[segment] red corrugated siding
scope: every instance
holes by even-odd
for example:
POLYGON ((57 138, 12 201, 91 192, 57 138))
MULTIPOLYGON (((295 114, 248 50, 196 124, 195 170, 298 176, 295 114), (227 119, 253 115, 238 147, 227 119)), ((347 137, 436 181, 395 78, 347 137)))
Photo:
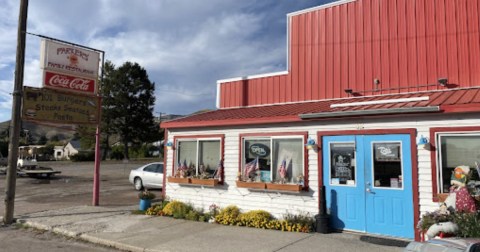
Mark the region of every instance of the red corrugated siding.
POLYGON ((480 50, 479 19, 479 11, 480 5, 477 0, 471 0, 467 2, 468 22, 469 47, 470 61, 470 69, 469 74, 471 78, 471 83, 480 83, 480 50))
POLYGON ((448 78, 450 84, 460 87, 472 87, 480 85, 480 47, 479 20, 480 6, 477 0, 360 0, 289 17, 289 74, 226 83, 221 85, 220 108, 348 97, 344 90, 349 87, 363 96, 444 89, 436 85, 438 78, 448 78), (375 91, 374 79, 380 79, 379 91, 375 91))

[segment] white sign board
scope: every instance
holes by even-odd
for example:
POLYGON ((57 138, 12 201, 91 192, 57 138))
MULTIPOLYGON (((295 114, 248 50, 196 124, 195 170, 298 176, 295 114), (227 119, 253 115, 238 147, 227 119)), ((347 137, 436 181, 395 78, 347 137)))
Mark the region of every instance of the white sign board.
POLYGON ((57 72, 62 72, 68 75, 89 77, 88 78, 96 79, 98 75, 100 55, 98 52, 65 44, 43 39, 41 43, 41 56, 40 60, 41 68, 45 70, 51 70, 57 72))

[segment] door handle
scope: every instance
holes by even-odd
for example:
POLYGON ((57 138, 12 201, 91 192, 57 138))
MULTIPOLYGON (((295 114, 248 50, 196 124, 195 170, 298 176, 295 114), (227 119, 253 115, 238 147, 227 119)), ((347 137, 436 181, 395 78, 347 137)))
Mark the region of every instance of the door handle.
POLYGON ((372 192, 370 188, 367 188, 366 191, 368 193, 375 194, 375 192, 372 192))

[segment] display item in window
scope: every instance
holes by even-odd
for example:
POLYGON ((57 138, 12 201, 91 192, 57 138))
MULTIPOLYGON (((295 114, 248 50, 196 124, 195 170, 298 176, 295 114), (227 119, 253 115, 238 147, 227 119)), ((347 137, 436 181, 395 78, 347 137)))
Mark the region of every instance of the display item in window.
POLYGON ((457 166, 452 174, 451 179, 450 197, 453 193, 455 196, 455 210, 458 212, 476 212, 476 206, 475 201, 469 192, 466 186, 470 170, 469 166, 457 166))
POLYGON ((257 171, 261 170, 260 169, 259 161, 258 156, 257 158, 250 162, 245 165, 245 172, 244 176, 246 181, 251 181, 251 182, 255 181, 255 180, 257 176, 257 171))
POLYGON ((284 159, 281 164, 278 171, 280 176, 280 183, 283 184, 284 184, 287 178, 287 177, 286 160, 284 159))

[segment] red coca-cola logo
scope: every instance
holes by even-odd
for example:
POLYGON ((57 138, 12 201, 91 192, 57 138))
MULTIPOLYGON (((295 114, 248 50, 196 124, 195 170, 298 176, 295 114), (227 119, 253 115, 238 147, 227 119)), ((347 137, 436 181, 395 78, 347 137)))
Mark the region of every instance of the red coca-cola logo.
POLYGON ((45 76, 44 85, 50 87, 61 89, 65 89, 83 92, 90 93, 94 93, 95 87, 95 80, 88 79, 56 73, 46 71, 45 76))

